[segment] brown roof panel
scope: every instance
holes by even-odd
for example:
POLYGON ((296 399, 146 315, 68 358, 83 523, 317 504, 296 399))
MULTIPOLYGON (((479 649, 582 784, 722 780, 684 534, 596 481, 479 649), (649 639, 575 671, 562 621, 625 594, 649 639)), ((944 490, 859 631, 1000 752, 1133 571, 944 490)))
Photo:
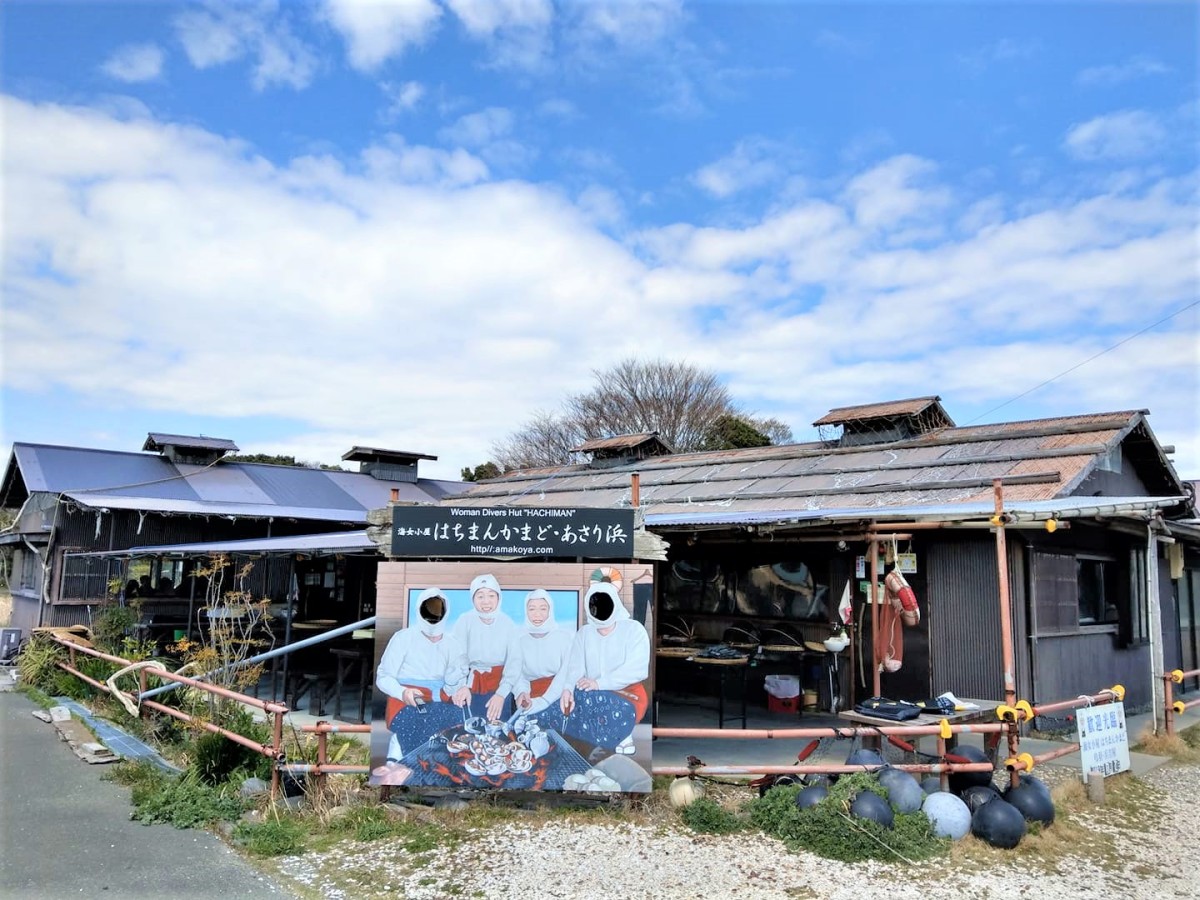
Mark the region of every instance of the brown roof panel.
POLYGON ((847 422, 866 419, 919 414, 931 406, 940 403, 940 396, 929 396, 916 398, 836 408, 831 410, 813 423, 814 426, 843 424, 847 422))

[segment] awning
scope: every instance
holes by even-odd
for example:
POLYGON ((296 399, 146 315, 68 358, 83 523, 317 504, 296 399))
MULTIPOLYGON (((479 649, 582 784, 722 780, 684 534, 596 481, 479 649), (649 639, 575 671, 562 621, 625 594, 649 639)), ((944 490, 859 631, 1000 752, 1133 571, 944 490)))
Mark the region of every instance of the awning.
POLYGON ((269 555, 359 553, 375 552, 376 546, 363 531, 330 533, 216 542, 142 546, 119 550, 66 554, 73 557, 123 558, 149 556, 205 556, 218 554, 256 556, 269 555))
POLYGON ((363 508, 339 509, 287 506, 259 503, 239 503, 173 498, 129 496, 88 491, 66 492, 64 496, 82 507, 101 510, 121 509, 168 514, 206 516, 232 519, 245 518, 263 518, 317 520, 366 524, 367 510, 363 508))
MULTIPOLYGON (((830 509, 762 510, 723 513, 715 512, 645 514, 646 527, 726 526, 771 524, 810 527, 858 521, 980 522, 988 520, 994 513, 993 503, 974 503, 830 509)), ((1044 500, 1016 501, 1004 504, 1004 511, 1016 522, 1036 522, 1051 519, 1067 519, 1088 517, 1135 518, 1143 519, 1156 510, 1167 508, 1186 501, 1186 496, 1167 497, 1072 497, 1044 500)))

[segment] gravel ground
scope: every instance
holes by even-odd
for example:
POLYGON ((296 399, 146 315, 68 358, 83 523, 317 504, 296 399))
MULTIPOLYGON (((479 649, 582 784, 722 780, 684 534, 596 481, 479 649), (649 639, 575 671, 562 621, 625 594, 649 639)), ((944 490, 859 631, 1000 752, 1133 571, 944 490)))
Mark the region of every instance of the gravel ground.
POLYGON ((453 848, 413 857, 398 842, 345 843, 326 853, 310 853, 281 862, 281 873, 330 900, 382 896, 435 900, 453 896, 495 898, 744 898, 828 898, 854 900, 886 894, 892 900, 933 900, 965 897, 1094 898, 1200 898, 1200 873, 1180 858, 1181 846, 1200 832, 1200 765, 1167 764, 1142 778, 1151 789, 1150 809, 1141 815, 1097 806, 1075 815, 1093 837, 1040 860, 976 845, 975 851, 955 852, 947 862, 915 868, 902 864, 833 862, 807 853, 791 853, 775 839, 759 834, 722 837, 695 834, 682 827, 566 821, 506 824, 470 837, 453 848))

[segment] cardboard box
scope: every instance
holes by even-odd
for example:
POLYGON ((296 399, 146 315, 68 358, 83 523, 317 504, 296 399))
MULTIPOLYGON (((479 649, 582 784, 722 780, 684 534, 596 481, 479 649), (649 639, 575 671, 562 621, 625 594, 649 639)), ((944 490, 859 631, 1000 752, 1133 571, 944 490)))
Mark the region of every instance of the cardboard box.
POLYGON ((798 714, 800 709, 800 697, 780 698, 768 694, 768 711, 776 713, 781 713, 798 714))

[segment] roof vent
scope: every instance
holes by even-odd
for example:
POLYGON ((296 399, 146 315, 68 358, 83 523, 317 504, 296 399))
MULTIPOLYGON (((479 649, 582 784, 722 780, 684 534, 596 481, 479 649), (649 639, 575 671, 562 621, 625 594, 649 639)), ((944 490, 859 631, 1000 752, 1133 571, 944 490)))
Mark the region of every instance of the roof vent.
POLYGON ((813 423, 821 431, 822 437, 828 443, 838 446, 857 446, 898 442, 950 427, 955 424, 942 407, 938 396, 916 398, 832 409, 824 416, 813 423), (835 437, 825 438, 825 428, 841 427, 841 433, 835 437))
POLYGON ((590 455, 590 465, 595 468, 605 468, 642 460, 652 457, 671 455, 674 451, 659 436, 657 431, 628 434, 591 440, 571 449, 571 453, 584 453, 590 455))
POLYGON ((210 465, 230 452, 235 452, 239 449, 233 441, 225 439, 150 432, 141 450, 158 453, 173 463, 179 464, 210 465))
POLYGON ((360 465, 359 471, 380 480, 415 483, 418 479, 418 464, 421 459, 435 461, 439 458, 432 455, 396 450, 356 446, 342 456, 342 461, 357 461, 360 465))

